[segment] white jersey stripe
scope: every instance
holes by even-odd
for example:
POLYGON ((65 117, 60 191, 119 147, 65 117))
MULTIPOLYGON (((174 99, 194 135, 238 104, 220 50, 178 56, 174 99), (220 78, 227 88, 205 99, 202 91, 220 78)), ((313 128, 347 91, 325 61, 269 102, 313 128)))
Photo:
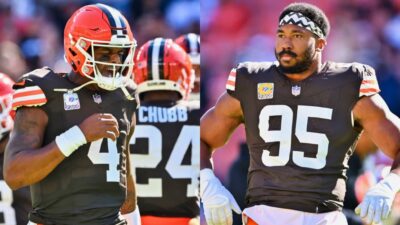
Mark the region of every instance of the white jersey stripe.
POLYGON ((235 91, 235 86, 228 84, 226 84, 226 89, 233 91, 235 91))
POLYGON ((35 91, 40 90, 42 89, 38 86, 32 86, 28 87, 25 87, 21 89, 15 90, 14 95, 18 93, 28 92, 31 91, 35 91))
POLYGON ((193 53, 197 53, 200 51, 196 48, 198 47, 197 42, 197 35, 191 33, 189 34, 188 35, 188 39, 190 48, 190 52, 193 53))
POLYGON ((13 103, 15 103, 23 101, 31 100, 46 99, 45 95, 43 94, 35 94, 37 95, 32 95, 17 97, 13 99, 13 103))
POLYGON ((231 81, 235 82, 236 80, 236 76, 230 76, 229 75, 228 80, 231 81))

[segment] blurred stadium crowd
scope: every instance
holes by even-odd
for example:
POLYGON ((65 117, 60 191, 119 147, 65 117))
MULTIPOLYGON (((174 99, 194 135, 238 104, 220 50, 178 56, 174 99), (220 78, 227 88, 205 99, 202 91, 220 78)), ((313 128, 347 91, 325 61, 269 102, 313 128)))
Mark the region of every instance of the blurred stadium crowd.
POLYGON ((175 38, 179 36, 190 32, 199 33, 200 6, 198 0, 113 0, 103 1, 81 0, 20 0, 16 1, 8 0, 0 0, 0 71, 5 73, 16 79, 23 74, 32 70, 45 66, 52 68, 57 72, 69 72, 70 66, 63 60, 63 31, 66 21, 75 10, 84 5, 95 3, 104 3, 119 9, 126 17, 129 21, 135 37, 138 43, 138 48, 147 41, 156 37, 175 38))
MULTIPOLYGON (((259 0, 201 0, 201 5, 202 71, 202 111, 206 110, 214 104, 221 93, 225 91, 225 85, 229 72, 237 63, 245 61, 275 61, 274 50, 275 34, 277 27, 279 14, 285 6, 295 1, 292 0, 271 1, 259 0)), ((326 1, 310 0, 303 0, 321 7, 330 19, 331 27, 327 48, 323 52, 324 60, 340 62, 358 62, 368 64, 375 68, 381 90, 381 95, 394 113, 400 116, 400 0, 330 0, 326 1)), ((239 203, 243 207, 245 193, 238 191, 245 189, 246 178, 239 178, 247 175, 248 159, 247 146, 242 144, 245 140, 244 128, 242 127, 234 132, 233 137, 225 147, 216 152, 213 156, 215 160, 214 166, 215 172, 234 194, 239 203)), ((366 171, 372 172, 373 178, 362 177, 359 182, 360 187, 374 182, 382 176, 378 164, 384 161, 386 166, 392 163, 383 156, 375 153, 365 156, 362 151, 375 148, 367 140, 360 154, 355 154, 350 163, 349 181, 345 205, 351 212, 357 204, 354 183, 358 176, 366 171)), ((348 224, 362 224, 357 217, 354 222, 348 224)))

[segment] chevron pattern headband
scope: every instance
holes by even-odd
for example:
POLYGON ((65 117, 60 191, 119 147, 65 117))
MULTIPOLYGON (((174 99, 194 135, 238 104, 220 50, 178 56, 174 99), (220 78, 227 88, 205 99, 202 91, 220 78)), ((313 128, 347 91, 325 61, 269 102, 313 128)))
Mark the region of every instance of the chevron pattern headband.
POLYGON ((279 25, 280 26, 291 24, 299 26, 308 30, 316 35, 321 38, 323 38, 325 37, 321 29, 310 19, 302 14, 298 12, 290 12, 290 13, 286 15, 280 20, 279 25))

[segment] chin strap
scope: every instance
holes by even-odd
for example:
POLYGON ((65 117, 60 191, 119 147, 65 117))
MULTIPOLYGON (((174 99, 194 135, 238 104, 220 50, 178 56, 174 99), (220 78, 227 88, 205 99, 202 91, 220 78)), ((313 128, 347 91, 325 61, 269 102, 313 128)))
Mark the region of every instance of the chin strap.
POLYGON ((123 87, 120 87, 123 92, 125 96, 128 100, 134 100, 135 98, 130 94, 126 88, 126 86, 121 86, 123 87))
POLYGON ((67 88, 59 89, 60 88, 53 89, 53 91, 58 92, 76 92, 83 88, 84 87, 91 84, 95 84, 96 82, 92 80, 92 81, 87 82, 79 86, 72 89, 65 89, 67 88))

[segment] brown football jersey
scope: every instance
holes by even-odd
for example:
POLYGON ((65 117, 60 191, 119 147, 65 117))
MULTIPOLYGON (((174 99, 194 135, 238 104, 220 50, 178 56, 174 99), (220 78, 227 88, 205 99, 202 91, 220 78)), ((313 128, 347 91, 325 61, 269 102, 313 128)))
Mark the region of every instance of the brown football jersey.
POLYGON ((240 101, 244 116, 247 142, 250 153, 250 166, 248 172, 248 187, 246 197, 247 207, 260 204, 309 212, 318 213, 342 209, 345 192, 346 172, 348 168, 348 161, 354 150, 355 143, 361 131, 353 119, 352 112, 353 107, 360 97, 371 95, 379 92, 374 70, 366 65, 355 63, 346 64, 342 63, 327 62, 323 66, 322 70, 299 82, 293 82, 280 72, 276 63, 243 63, 231 71, 226 87, 229 94, 240 101))
POLYGON ((136 175, 136 187, 138 199, 138 204, 141 215, 146 215, 164 217, 187 217, 191 218, 199 215, 199 209, 197 193, 199 183, 198 179, 199 173, 200 132, 199 123, 200 117, 199 110, 191 107, 183 103, 177 103, 173 101, 165 101, 161 102, 154 102, 142 103, 137 112, 137 123, 133 137, 130 141, 131 145, 130 149, 132 153, 132 168, 136 175))
MULTIPOLYGON (((14 85, 15 92, 12 106, 17 109, 21 107, 39 107, 45 111, 48 117, 48 122, 44 136, 42 147, 54 141, 56 136, 64 132, 73 126, 78 125, 85 119, 95 113, 110 113, 116 118, 119 124, 120 135, 115 142, 105 138, 83 145, 63 161, 45 178, 31 186, 33 209, 30 214, 30 220, 37 223, 52 224, 64 224, 68 225, 85 224, 95 225, 112 224, 118 220, 120 208, 125 199, 126 187, 126 180, 125 155, 122 150, 127 142, 127 136, 130 131, 131 119, 137 107, 136 101, 128 100, 120 89, 113 91, 93 91, 85 88, 75 92, 56 91, 55 89, 72 89, 77 86, 69 80, 66 75, 57 74, 47 68, 43 68, 32 72, 22 77, 21 81, 14 85)), ((133 93, 134 89, 127 89, 133 93)))

